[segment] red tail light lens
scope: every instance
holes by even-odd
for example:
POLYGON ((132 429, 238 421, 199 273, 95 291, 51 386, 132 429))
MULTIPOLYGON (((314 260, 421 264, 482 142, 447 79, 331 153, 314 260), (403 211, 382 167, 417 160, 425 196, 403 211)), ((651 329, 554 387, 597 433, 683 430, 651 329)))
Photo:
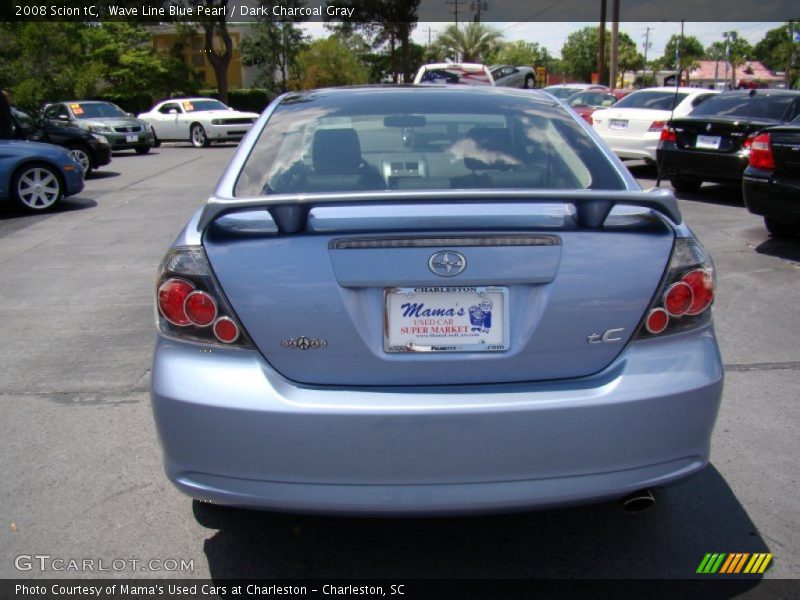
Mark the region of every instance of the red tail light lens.
POLYGON ((171 338, 204 344, 221 345, 242 348, 252 348, 253 344, 239 322, 212 272, 203 248, 199 246, 177 247, 168 252, 161 264, 157 281, 157 325, 162 334, 171 338))
POLYGON ((663 303, 666 311, 670 316, 678 317, 686 314, 693 302, 693 292, 691 286, 682 281, 674 283, 669 287, 664 295, 664 299, 663 303))
POLYGON ((190 321, 187 315, 184 307, 186 299, 195 288, 193 284, 187 281, 181 279, 171 278, 162 283, 158 290, 158 307, 160 312, 168 322, 179 327, 184 327, 190 325, 190 321))
POLYGON ((235 342, 239 336, 239 329, 234 321, 227 317, 222 317, 216 321, 213 328, 214 334, 219 341, 228 344, 235 342))
POLYGON ((648 315, 645 325, 648 332, 652 334, 658 334, 664 331, 667 327, 669 323, 669 317, 666 311, 662 308, 651 309, 648 315))
POLYGON ((208 293, 201 291, 192 291, 186 298, 184 308, 189 321, 196 326, 203 327, 210 325, 216 319, 217 313, 217 306, 216 302, 208 293))
POLYGON ((666 121, 653 121, 648 130, 648 132, 662 132, 666 125, 666 121))
POLYGON ((713 275, 708 269, 695 269, 683 276, 682 281, 692 289, 692 301, 685 313, 689 315, 696 315, 701 313, 707 309, 713 301, 714 293, 714 288, 713 275))
POLYGON ((591 115, 590 115, 586 117, 586 119, 589 125, 593 125, 594 121, 594 120, 591 115))
POLYGON ((749 165, 755 168, 765 169, 770 170, 775 168, 775 163, 771 145, 770 135, 767 133, 761 133, 754 138, 750 146, 749 165))
POLYGON ((676 142, 677 140, 676 134, 674 128, 665 126, 661 130, 660 141, 665 142, 676 142))
POLYGON ((677 238, 674 243, 669 266, 656 294, 647 311, 636 335, 638 339, 651 337, 656 335, 677 333, 702 326, 710 322, 711 315, 710 307, 713 301, 715 282, 713 265, 709 256, 697 240, 689 238, 677 238))

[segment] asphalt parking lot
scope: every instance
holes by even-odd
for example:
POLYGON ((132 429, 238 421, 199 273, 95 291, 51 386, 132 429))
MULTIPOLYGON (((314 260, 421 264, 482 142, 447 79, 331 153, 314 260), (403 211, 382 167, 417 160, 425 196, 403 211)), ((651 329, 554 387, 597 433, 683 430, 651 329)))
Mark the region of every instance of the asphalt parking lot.
MULTIPOLYGON (((185 145, 165 146, 146 156, 122 153, 87 182, 85 190, 51 214, 27 216, 0 205, 0 482, 0 578, 86 576, 92 573, 16 569, 15 557, 35 554, 70 559, 190 561, 193 569, 175 572, 140 566, 94 574, 127 577, 404 578, 584 577, 691 578, 705 552, 774 552, 767 578, 800 578, 800 504, 797 467, 800 453, 800 321, 796 304, 800 290, 800 238, 783 242, 769 238, 760 219, 747 212, 735 187, 709 186, 680 200, 684 217, 713 256, 718 272, 716 327, 727 372, 723 404, 713 439, 712 465, 689 482, 658 492, 656 507, 643 513, 626 513, 614 503, 545 512, 474 518, 393 520, 330 518, 263 513, 212 507, 190 501, 165 481, 146 387, 155 335, 152 299, 157 264, 191 213, 208 195, 235 147, 230 145, 200 150, 185 145)), ((654 184, 654 173, 636 164, 630 168, 646 187, 654 184)))

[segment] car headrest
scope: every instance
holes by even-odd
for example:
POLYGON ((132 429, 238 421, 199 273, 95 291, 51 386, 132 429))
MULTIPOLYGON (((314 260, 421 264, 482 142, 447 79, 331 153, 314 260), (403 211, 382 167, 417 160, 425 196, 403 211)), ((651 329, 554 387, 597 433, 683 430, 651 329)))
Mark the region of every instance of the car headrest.
POLYGON ((476 143, 476 156, 465 156, 464 161, 466 167, 471 170, 484 169, 509 169, 520 162, 514 156, 510 132, 507 128, 493 127, 474 127, 467 132, 466 137, 476 143))
POLYGON ((361 150, 358 136, 355 130, 351 128, 341 128, 337 129, 320 129, 315 132, 312 149, 312 159, 315 173, 319 175, 341 175, 357 173, 362 162, 361 150))

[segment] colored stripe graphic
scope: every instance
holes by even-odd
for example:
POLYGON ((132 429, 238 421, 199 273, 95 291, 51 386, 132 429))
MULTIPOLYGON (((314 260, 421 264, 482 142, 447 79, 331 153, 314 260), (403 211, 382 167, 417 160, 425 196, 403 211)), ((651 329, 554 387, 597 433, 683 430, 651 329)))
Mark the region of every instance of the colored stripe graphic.
POLYGON ((773 553, 706 553, 696 571, 699 574, 737 574, 741 573, 750 574, 763 574, 766 570, 773 557, 773 553))

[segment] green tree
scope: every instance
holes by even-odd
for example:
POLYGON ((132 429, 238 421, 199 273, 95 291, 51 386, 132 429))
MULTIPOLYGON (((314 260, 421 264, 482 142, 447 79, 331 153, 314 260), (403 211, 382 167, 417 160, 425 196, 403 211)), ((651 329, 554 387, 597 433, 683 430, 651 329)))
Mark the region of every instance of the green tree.
POLYGON ((339 36, 333 34, 327 38, 315 40, 305 49, 300 52, 297 58, 297 63, 300 76, 297 83, 299 88, 304 89, 362 84, 367 83, 369 77, 367 68, 359 59, 357 55, 344 44, 339 36))
POLYGON ((639 53, 635 42, 631 39, 629 35, 620 31, 618 41, 618 70, 620 78, 619 87, 624 86, 625 74, 628 72, 635 72, 644 66, 644 59, 643 54, 639 53))
POLYGON ((727 44, 723 41, 718 41, 713 43, 706 49, 705 58, 709 60, 727 60, 731 66, 731 81, 733 86, 735 86, 736 80, 736 68, 746 63, 753 55, 753 47, 747 40, 741 37, 730 40, 727 44))
MULTIPOLYGON (((791 60, 793 43, 791 39, 788 24, 767 31, 764 38, 753 47, 753 57, 761 62, 772 71, 786 71, 788 81, 794 81, 800 74, 800 70, 797 65, 792 67, 791 60)), ((800 25, 796 24, 795 31, 800 30, 800 25)))
POLYGON ((259 69, 256 81, 257 86, 264 87, 271 90, 283 92, 289 89, 289 79, 298 77, 296 61, 297 56, 306 44, 305 37, 302 30, 291 21, 264 20, 257 24, 253 35, 245 38, 241 44, 242 63, 249 66, 255 66, 259 69))
POLYGON ((662 65, 668 69, 679 71, 686 74, 685 80, 688 84, 690 70, 696 67, 705 54, 705 51, 700 40, 693 36, 684 36, 682 46, 681 44, 681 35, 673 35, 666 44, 664 54, 661 60, 662 65), (677 51, 680 45, 680 56, 678 57, 677 51), (680 64, 677 63, 679 57, 680 59, 680 64))
POLYGON ((436 53, 444 58, 452 60, 459 60, 465 62, 483 62, 486 56, 490 55, 499 44, 502 37, 501 33, 493 27, 480 23, 472 22, 462 26, 450 25, 439 35, 433 45, 436 53))
POLYGON ((510 42, 500 43, 497 48, 489 53, 486 58, 489 63, 494 64, 508 64, 516 66, 530 66, 535 67, 540 66, 550 69, 557 60, 550 54, 547 49, 541 46, 537 43, 520 40, 516 40, 510 42))

